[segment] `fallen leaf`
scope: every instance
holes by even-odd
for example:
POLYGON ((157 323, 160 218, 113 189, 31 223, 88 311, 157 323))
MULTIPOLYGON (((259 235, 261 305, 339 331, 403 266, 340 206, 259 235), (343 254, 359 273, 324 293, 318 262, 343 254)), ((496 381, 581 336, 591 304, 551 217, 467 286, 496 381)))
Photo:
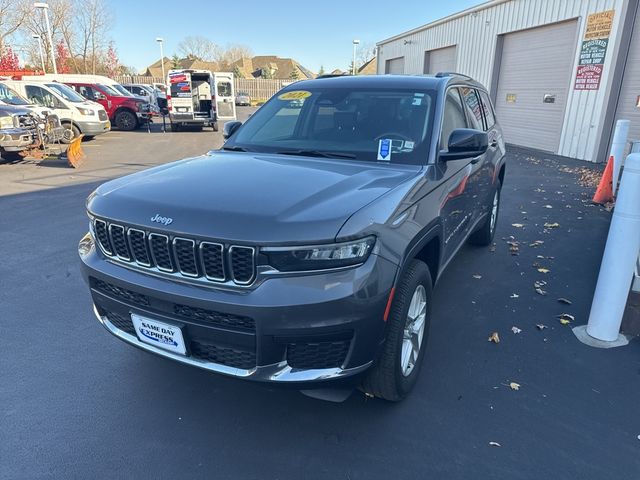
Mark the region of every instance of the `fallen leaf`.
POLYGON ((515 293, 514 293, 509 297, 512 298, 519 298, 519 295, 515 293))
POLYGON ((538 280, 534 282, 534 286, 535 288, 539 288, 547 285, 547 282, 543 280, 538 280))
POLYGON ((497 442, 491 441, 489 443, 490 446, 499 447, 501 447, 501 444, 497 442))
POLYGON ((536 288, 535 291, 540 295, 547 295, 547 292, 543 290, 540 288, 536 288))
POLYGON ((509 385, 512 390, 518 391, 521 385, 515 382, 511 382, 509 385))
POLYGON ((557 317, 562 325, 567 325, 572 322, 576 320, 574 316, 569 314, 564 313, 562 314, 557 316, 557 317))
POLYGON ((538 271, 539 272, 544 274, 549 273, 550 270, 546 268, 542 268, 542 267, 537 269, 538 271))
POLYGON ((557 299, 558 302, 568 305, 571 305, 572 303, 571 301, 565 298, 562 297, 557 299))
POLYGON ((542 330, 548 328, 546 325, 542 324, 536 324, 536 327, 540 330, 542 330))
POLYGON ((511 329, 514 334, 517 334, 521 333, 522 330, 515 326, 511 326, 513 327, 511 329))
POLYGON ((558 228, 560 225, 557 223, 545 223, 544 226, 546 228, 558 228))
POLYGON ((491 342, 496 343, 496 344, 500 342, 500 340, 498 332, 494 332, 488 337, 488 341, 491 342))
POLYGON ((528 245, 531 247, 537 247, 545 243, 541 240, 536 240, 530 244, 528 245))
POLYGON ((544 205, 544 208, 550 209, 554 208, 550 205, 544 205))
POLYGON ((490 248, 490 252, 495 252, 496 250, 496 245, 497 244, 493 243, 490 248))
POLYGON ((516 228, 520 228, 524 227, 524 224, 518 223, 513 223, 512 226, 516 228))
POLYGON ((481 275, 477 274, 473 274, 473 278, 476 279, 481 279, 482 277, 481 275))

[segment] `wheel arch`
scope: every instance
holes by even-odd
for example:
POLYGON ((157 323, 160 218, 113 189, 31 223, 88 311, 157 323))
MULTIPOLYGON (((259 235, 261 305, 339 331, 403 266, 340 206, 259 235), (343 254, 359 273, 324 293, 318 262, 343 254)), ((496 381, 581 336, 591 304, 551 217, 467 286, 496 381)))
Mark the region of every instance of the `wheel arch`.
POLYGON ((82 127, 76 122, 72 119, 62 119, 61 118, 60 123, 63 127, 66 123, 67 124, 75 126, 82 134, 83 130, 82 127))
POLYGON ((394 288, 395 288, 413 259, 417 259, 423 261, 429 269, 432 279, 433 286, 435 285, 440 271, 442 255, 442 229, 441 224, 437 223, 424 229, 418 240, 412 243, 407 249, 404 254, 394 282, 394 288))

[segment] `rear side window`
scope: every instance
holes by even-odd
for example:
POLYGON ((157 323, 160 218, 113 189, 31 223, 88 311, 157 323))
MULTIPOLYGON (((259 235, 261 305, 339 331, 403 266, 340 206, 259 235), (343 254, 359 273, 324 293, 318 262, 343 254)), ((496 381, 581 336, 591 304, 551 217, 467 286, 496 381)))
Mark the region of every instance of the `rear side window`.
POLYGON ((475 89, 464 87, 460 89, 467 111, 470 121, 470 128, 480 130, 484 130, 484 127, 482 119, 482 114, 480 102, 475 89))
POLYGON ((227 97, 231 96, 231 83, 229 82, 219 82, 217 85, 217 95, 223 97, 227 97))
POLYGON ((440 146, 441 150, 448 150, 448 140, 453 130, 460 128, 468 128, 463 105, 457 88, 451 88, 447 93, 445 103, 442 128, 440 146))
POLYGON ((487 93, 482 91, 481 90, 480 95, 482 103, 482 107, 486 122, 487 130, 491 128, 495 125, 496 121, 494 112, 492 104, 487 93))

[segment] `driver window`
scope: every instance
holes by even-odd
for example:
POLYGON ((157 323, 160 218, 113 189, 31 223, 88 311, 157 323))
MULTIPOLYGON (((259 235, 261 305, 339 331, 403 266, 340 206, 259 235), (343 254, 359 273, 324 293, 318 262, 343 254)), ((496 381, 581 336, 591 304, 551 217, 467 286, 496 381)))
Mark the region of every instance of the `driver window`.
POLYGON ((45 90, 40 87, 36 86, 31 86, 29 85, 25 87, 28 99, 34 104, 51 108, 55 108, 56 103, 55 101, 55 97, 45 90))
POLYGON ((440 150, 448 150, 448 139, 453 130, 460 128, 468 128, 463 105, 457 88, 451 88, 447 93, 445 103, 440 141, 440 150))

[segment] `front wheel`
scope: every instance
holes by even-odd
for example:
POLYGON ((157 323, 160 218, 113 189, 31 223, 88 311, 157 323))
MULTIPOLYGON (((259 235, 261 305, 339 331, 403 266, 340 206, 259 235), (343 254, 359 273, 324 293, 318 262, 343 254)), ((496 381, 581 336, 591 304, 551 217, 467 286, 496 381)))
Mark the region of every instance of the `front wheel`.
POLYGON ((115 118, 115 124, 119 130, 127 131, 131 131, 135 130, 138 126, 138 121, 136 115, 132 112, 125 110, 121 110, 123 111, 118 112, 115 118))
POLYGON ((427 342, 431 316, 432 282, 429 269, 423 261, 412 260, 396 289, 386 327, 386 337, 382 352, 372 367, 367 373, 361 387, 368 394, 390 401, 400 401, 409 393, 416 383, 424 355, 425 346, 427 342))
POLYGON ((212 128, 214 132, 218 132, 219 130, 218 122, 214 122, 212 125, 212 128))
POLYGON ((78 137, 81 133, 79 129, 76 125, 72 124, 63 124, 64 130, 63 135, 60 141, 64 144, 68 144, 74 139, 78 137))
POLYGON ((487 246, 492 243, 495 233, 498 218, 501 195, 501 182, 498 180, 491 203, 489 213, 485 221, 469 238, 469 242, 474 245, 483 246, 487 246))

